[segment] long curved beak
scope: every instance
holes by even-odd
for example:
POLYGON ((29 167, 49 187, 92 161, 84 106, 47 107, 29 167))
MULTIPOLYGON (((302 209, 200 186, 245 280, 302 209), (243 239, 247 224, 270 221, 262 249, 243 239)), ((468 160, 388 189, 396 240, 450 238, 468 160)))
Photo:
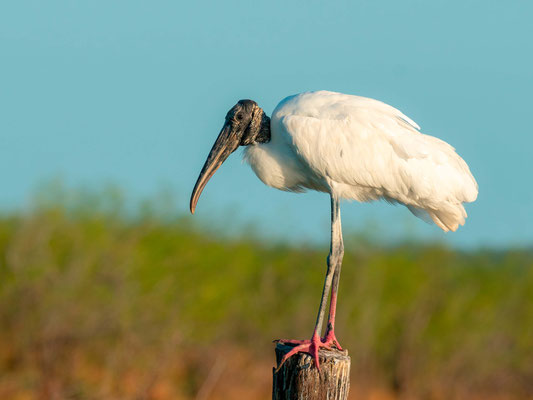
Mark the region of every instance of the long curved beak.
POLYGON ((202 192, 207 183, 216 171, 229 156, 232 153, 239 147, 239 138, 230 124, 226 123, 222 129, 211 150, 197 180, 190 199, 190 210, 192 214, 194 214, 197 203, 202 192))

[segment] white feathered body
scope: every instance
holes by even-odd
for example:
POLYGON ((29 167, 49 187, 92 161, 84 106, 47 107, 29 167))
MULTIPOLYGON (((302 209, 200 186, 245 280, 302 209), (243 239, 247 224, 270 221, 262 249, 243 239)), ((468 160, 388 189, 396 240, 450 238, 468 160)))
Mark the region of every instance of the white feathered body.
POLYGON ((381 199, 406 205, 414 214, 425 219, 429 218, 445 231, 455 231, 459 224, 463 225, 467 215, 462 203, 475 201, 479 189, 466 163, 449 144, 437 138, 420 133, 418 125, 395 108, 373 99, 325 91, 303 93, 288 97, 280 102, 271 116, 271 140, 267 143, 250 145, 245 148, 245 158, 256 174, 265 184, 278 189, 290 191, 302 191, 309 189, 330 193, 341 198, 363 202, 381 199))

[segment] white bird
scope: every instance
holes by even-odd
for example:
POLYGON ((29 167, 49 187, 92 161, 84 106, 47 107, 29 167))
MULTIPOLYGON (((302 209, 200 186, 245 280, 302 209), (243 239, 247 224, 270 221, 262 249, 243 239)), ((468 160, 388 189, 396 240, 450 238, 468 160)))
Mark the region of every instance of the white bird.
POLYGON ((316 323, 311 340, 285 340, 281 342, 295 346, 280 362, 280 367, 286 359, 297 352, 308 352, 314 359, 315 365, 319 369, 318 348, 340 347, 334 331, 337 292, 344 250, 341 228, 339 201, 345 199, 363 202, 383 199, 389 202, 403 204, 416 216, 432 221, 444 231, 454 231, 465 222, 467 214, 462 203, 475 201, 478 193, 478 186, 466 163, 449 144, 437 138, 420 133, 418 125, 398 110, 382 102, 368 98, 326 91, 316 91, 290 96, 281 101, 275 109, 270 120, 254 100, 241 100, 227 113, 225 123, 204 165, 191 196, 190 209, 193 214, 201 192, 210 178, 227 157, 241 145, 245 146, 244 157, 260 180, 267 185, 285 191, 301 192, 308 189, 329 193, 331 198, 331 245, 327 265, 327 271, 316 323), (331 290, 331 297, 328 321, 325 335, 321 337, 325 307, 331 290))

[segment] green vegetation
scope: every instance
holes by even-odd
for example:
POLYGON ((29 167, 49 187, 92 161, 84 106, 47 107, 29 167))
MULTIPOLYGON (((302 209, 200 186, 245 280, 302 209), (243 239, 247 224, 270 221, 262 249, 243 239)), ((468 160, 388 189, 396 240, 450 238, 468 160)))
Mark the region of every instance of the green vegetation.
MULTIPOLYGON (((191 218, 156 212, 166 207, 146 203, 136 216, 126 216, 120 195, 109 193, 77 195, 66 201, 63 197, 41 196, 35 210, 24 215, 4 215, 0 220, 0 399, 110 399, 269 398, 273 349, 272 338, 305 338, 311 334, 325 269, 326 250, 268 244, 250 238, 223 239, 193 227, 191 218)), ((393 394, 425 399, 482 398, 531 398, 533 394, 533 253, 525 250, 459 252, 439 246, 402 245, 388 249, 376 245, 354 246, 348 237, 340 290, 337 328, 340 341, 352 355, 352 394, 360 397, 377 387, 393 394)))

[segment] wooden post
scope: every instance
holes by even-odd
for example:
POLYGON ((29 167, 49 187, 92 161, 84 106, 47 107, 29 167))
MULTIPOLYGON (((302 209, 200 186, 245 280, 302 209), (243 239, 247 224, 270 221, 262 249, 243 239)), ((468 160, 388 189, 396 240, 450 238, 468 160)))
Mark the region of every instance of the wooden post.
MULTIPOLYGON (((288 359, 277 373, 273 370, 273 400, 347 400, 349 389, 350 358, 347 351, 319 349, 320 373, 314 365, 311 356, 304 353, 296 354, 288 359)), ((277 365, 285 353, 291 350, 292 346, 278 343, 275 348, 277 365)))

